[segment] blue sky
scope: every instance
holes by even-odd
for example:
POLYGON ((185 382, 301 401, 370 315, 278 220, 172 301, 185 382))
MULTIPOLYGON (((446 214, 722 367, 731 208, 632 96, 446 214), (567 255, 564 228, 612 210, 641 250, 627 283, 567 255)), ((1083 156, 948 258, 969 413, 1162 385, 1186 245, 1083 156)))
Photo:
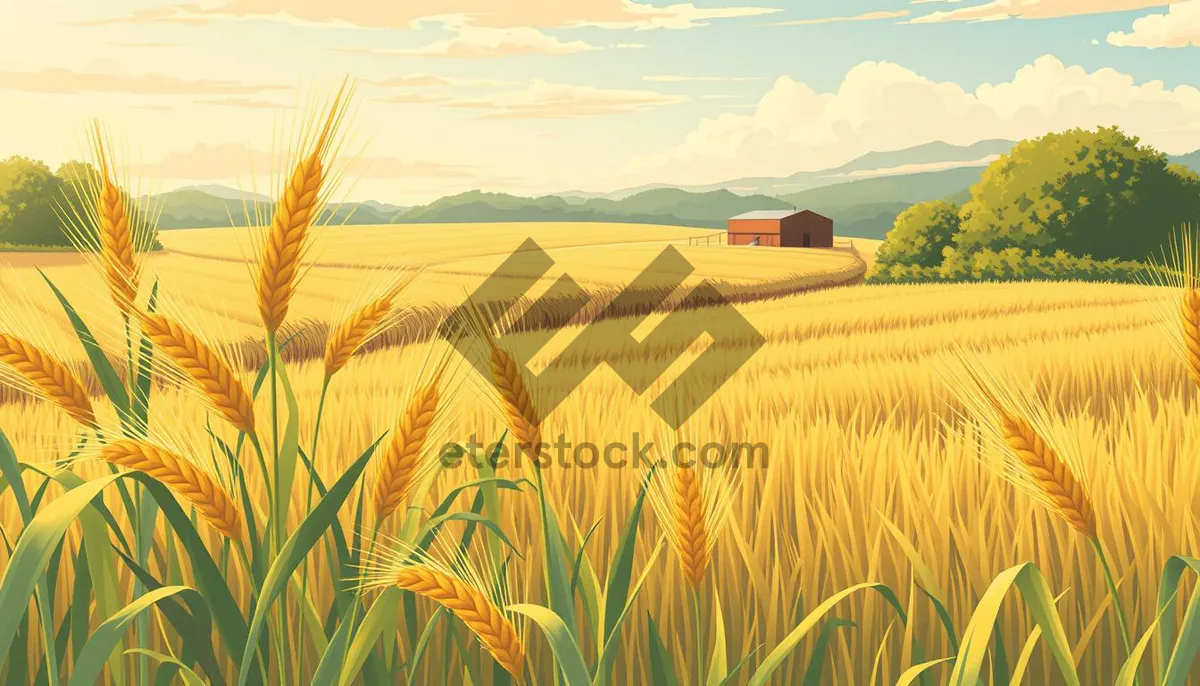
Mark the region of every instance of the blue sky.
POLYGON ((55 164, 80 154, 80 132, 90 118, 99 117, 124 143, 130 172, 165 188, 195 183, 258 184, 280 130, 301 112, 296 103, 320 94, 347 74, 358 83, 357 151, 347 177, 358 180, 348 195, 414 203, 473 188, 529 194, 575 189, 606 190, 652 182, 708 183, 749 175, 780 175, 835 166, 866 152, 902 148, 939 139, 962 145, 986 138, 1021 138, 1073 126, 1117 124, 1170 153, 1200 148, 1200 91, 1191 86, 1200 66, 1200 0, 842 0, 838 2, 763 0, 496 2, 492 0, 197 0, 116 0, 110 3, 21 1, 0 5, 0 100, 11 123, 0 132, 0 155, 23 154, 55 164))

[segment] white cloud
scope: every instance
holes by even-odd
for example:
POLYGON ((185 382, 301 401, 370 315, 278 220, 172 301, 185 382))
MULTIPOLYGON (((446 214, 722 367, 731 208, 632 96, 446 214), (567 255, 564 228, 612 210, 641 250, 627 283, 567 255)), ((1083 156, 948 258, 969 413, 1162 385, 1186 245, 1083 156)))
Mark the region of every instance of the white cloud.
POLYGON ((865 62, 851 69, 835 92, 821 92, 787 77, 780 78, 750 114, 726 113, 704 120, 673 148, 633 159, 626 168, 627 182, 709 183, 749 175, 782 175, 837 166, 868 152, 899 149, 938 140, 963 145, 994 138, 1021 139, 1068 128, 1118 125, 1163 150, 1178 153, 1200 148, 1200 90, 1188 85, 1169 90, 1158 80, 1137 84, 1132 77, 1108 68, 1090 72, 1047 55, 1019 69, 1011 80, 967 91, 955 83, 934 81, 889 62, 865 62))
POLYGON ((1169 7, 1166 14, 1153 14, 1134 20, 1130 32, 1115 31, 1108 34, 1107 41, 1111 45, 1125 47, 1162 48, 1176 48, 1194 46, 1200 47, 1200 0, 1186 0, 1169 7))

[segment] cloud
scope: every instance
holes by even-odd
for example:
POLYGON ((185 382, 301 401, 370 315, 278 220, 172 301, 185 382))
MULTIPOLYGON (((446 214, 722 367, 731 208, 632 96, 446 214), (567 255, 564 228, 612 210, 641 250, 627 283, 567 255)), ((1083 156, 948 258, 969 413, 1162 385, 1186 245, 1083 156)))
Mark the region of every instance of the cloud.
POLYGON ((1153 14, 1134 20, 1130 32, 1115 31, 1108 34, 1107 41, 1111 45, 1123 47, 1164 48, 1176 48, 1194 46, 1200 47, 1200 0, 1187 0, 1171 6, 1166 14, 1153 14))
POLYGON ((271 101, 259 99, 234 97, 226 98, 196 100, 196 104, 217 106, 246 109, 285 109, 292 106, 271 101))
MULTIPOLYGON (((964 21, 991 21, 1011 18, 1034 19, 1046 19, 1137 10, 1166 5, 1181 0, 994 0, 987 2, 950 10, 939 11, 912 19, 910 23, 930 23, 964 21)), ((917 0, 912 4, 924 4, 917 0)))
POLYGON ((1020 68, 1009 82, 982 85, 971 92, 952 82, 937 82, 890 62, 865 62, 851 69, 834 92, 821 92, 788 77, 780 78, 752 111, 744 114, 729 112, 703 120, 674 147, 632 160, 625 170, 630 182, 708 183, 749 175, 784 175, 838 166, 869 152, 900 149, 939 140, 961 146, 987 139, 1022 139, 1073 127, 1120 126, 1148 143, 1173 154, 1200 148, 1200 89, 1187 85, 1168 90, 1160 81, 1136 82, 1132 77, 1107 67, 1091 72, 1048 55, 1020 68))
POLYGON ((255 85, 225 80, 197 79, 191 80, 160 74, 121 74, 92 72, 88 73, 58 68, 47 68, 36 72, 0 71, 0 90, 46 93, 71 94, 90 92, 171 95, 215 94, 247 94, 286 90, 290 88, 286 86, 261 84, 255 85))
POLYGON ((519 85, 521 82, 499 79, 467 79, 451 77, 428 73, 416 72, 378 80, 364 80, 363 82, 386 88, 397 88, 401 89, 435 87, 452 87, 456 86, 469 87, 493 87, 519 85))
POLYGON ((475 58, 515 56, 535 54, 554 55, 572 54, 601 49, 581 40, 564 41, 532 28, 487 28, 461 24, 449 25, 445 27, 454 32, 452 37, 415 48, 395 49, 343 49, 352 52, 368 52, 372 54, 414 57, 475 58))
POLYGON ((590 86, 559 84, 536 80, 529 83, 524 89, 491 94, 485 97, 460 98, 422 93, 402 93, 382 99, 383 103, 424 104, 484 111, 483 119, 568 119, 634 113, 653 108, 681 103, 687 100, 686 96, 673 95, 641 90, 607 89, 590 86))
POLYGON ((144 49, 156 49, 178 47, 183 44, 166 42, 129 42, 113 41, 106 44, 116 47, 144 49))
POLYGON ((490 110, 484 118, 501 119, 562 119, 633 113, 656 107, 676 104, 686 101, 686 97, 639 90, 606 89, 588 86, 557 84, 536 80, 523 90, 497 94, 484 98, 461 100, 455 104, 459 107, 469 107, 490 110))
MULTIPOLYGON (((276 160, 270 153, 236 143, 209 145, 201 143, 189 150, 172 152, 155 162, 138 166, 132 171, 150 178, 195 181, 214 181, 229 180, 244 176, 251 170, 265 172, 271 170, 276 160)), ((377 180, 419 178, 468 179, 474 176, 468 169, 419 160, 410 160, 393 157, 378 157, 364 156, 342 161, 348 178, 377 180)))
POLYGON ((887 11, 882 10, 869 12, 854 16, 831 17, 797 20, 771 23, 764 25, 771 27, 787 27, 817 25, 845 22, 870 21, 902 18, 910 15, 909 10, 887 11))
POLYGON ((577 0, 553 2, 498 2, 494 0, 405 0, 401 2, 383 2, 375 0, 226 0, 214 7, 187 3, 140 10, 121 17, 78 22, 87 25, 121 22, 173 22, 197 24, 218 20, 259 19, 315 25, 348 25, 369 28, 411 28, 428 19, 454 17, 463 23, 492 28, 567 28, 583 26, 628 29, 687 29, 705 25, 715 20, 769 15, 782 10, 762 7, 728 7, 700 8, 689 2, 657 6, 634 0, 577 0))
POLYGON ((669 83, 708 82, 741 82, 760 81, 765 80, 765 77, 741 77, 719 76, 693 76, 671 75, 648 75, 643 77, 646 82, 669 83))

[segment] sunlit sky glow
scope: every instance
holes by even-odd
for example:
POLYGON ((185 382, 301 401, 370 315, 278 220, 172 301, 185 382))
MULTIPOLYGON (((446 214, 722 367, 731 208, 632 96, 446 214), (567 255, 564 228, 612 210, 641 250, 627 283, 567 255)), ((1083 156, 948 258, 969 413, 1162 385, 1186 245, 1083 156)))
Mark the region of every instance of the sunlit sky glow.
POLYGON ((497 2, 493 0, 194 0, 117 0, 106 2, 17 0, 0 4, 0 157, 19 153, 55 164, 81 154, 83 126, 99 116, 124 143, 133 172, 163 189, 204 182, 249 187, 295 106, 350 75, 359 85, 355 133, 363 159, 351 172, 351 197, 411 204, 474 188, 527 195, 576 189, 603 191, 649 183, 696 184, 833 167, 872 150, 898 149, 939 139, 962 145, 989 138, 1021 138, 1068 127, 1117 124, 1170 153, 1200 149, 1200 90, 1190 85, 1200 70, 1200 0, 813 0, 695 0, 685 3, 596 0, 497 2))

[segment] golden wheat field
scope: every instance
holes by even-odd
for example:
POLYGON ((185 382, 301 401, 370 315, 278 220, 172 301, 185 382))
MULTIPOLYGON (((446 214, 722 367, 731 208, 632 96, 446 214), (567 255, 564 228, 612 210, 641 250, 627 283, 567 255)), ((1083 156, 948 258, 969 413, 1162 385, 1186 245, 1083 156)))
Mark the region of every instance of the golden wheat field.
MULTIPOLYGON (((627 285, 667 246, 674 246, 695 269, 690 275, 648 270, 650 283, 665 283, 681 276, 687 285, 705 279, 748 292, 781 288, 797 290, 860 277, 877 241, 855 240, 868 257, 861 258, 845 250, 752 251, 744 248, 689 246, 687 239, 712 234, 712 230, 633 224, 514 223, 389 226, 315 226, 303 284, 291 308, 293 318, 327 322, 337 317, 387 272, 400 268, 421 268, 420 276, 405 292, 406 303, 416 306, 455 306, 526 239, 533 239, 555 262, 529 293, 535 298, 566 273, 589 292, 627 285)), ((239 339, 259 336, 251 273, 254 232, 245 228, 165 231, 159 235, 165 249, 147 257, 147 279, 157 280, 163 293, 187 304, 220 338, 239 339)), ((39 270, 50 276, 77 308, 115 316, 115 309, 104 289, 96 287, 92 266, 78 254, 0 253, 1 279, 6 292, 45 291, 39 270)), ((35 296, 29 304, 48 313, 47 326, 66 325, 56 314, 54 301, 35 296)), ((517 274, 532 271, 518 262, 517 274)))
MULTIPOLYGON (((814 630, 774 673, 773 683, 802 683, 822 663, 821 684, 894 684, 915 663, 950 656, 992 579, 1013 565, 1032 560, 1048 578, 1082 683, 1111 683, 1125 658, 1103 577, 1085 539, 988 467, 990 448, 964 420, 942 373, 957 345, 1001 369, 1026 375, 1057 416, 1054 429, 1078 445, 1082 470, 1135 637, 1154 622, 1159 571, 1170 556, 1200 553, 1195 425, 1200 418, 1196 395, 1155 305, 1168 302, 1169 295, 1129 285, 1032 284, 851 287, 745 302, 739 308, 766 339, 766 346, 693 419, 696 434, 767 444, 769 465, 744 469, 733 496, 729 521, 716 543, 701 610, 710 627, 719 622, 730 666, 749 653, 751 665, 787 636, 807 613, 842 589, 872 580, 894 589, 908 621, 875 595, 854 595, 829 614, 841 620, 820 640, 814 630), (940 599, 958 636, 952 638, 925 593, 940 599)), ((426 345, 418 344, 360 354, 329 386, 315 466, 325 484, 333 483, 368 443, 394 424, 420 376, 426 345)), ((663 547, 663 522, 647 507, 634 555, 634 577, 644 573, 644 586, 620 635, 616 683, 640 683, 655 673, 650 642, 660 640, 684 683, 698 660, 693 609, 679 565, 663 547)), ((603 585, 644 472, 600 466, 544 469, 546 490, 572 552, 587 538, 588 562, 576 571, 580 586, 603 585)), ((659 423, 648 402, 701 351, 699 342, 642 398, 603 365, 544 421, 543 436, 599 444, 656 434, 659 423)), ((989 650, 985 682, 1052 684, 1062 678, 1023 606, 1010 600, 999 611, 1003 654, 989 650)), ((548 605, 536 498, 507 492, 498 524, 522 556, 508 563, 513 601, 548 605)), ((0 407, 0 425, 23 460, 61 458, 78 435, 69 417, 45 403, 25 402, 0 407)), ((458 631, 423 645, 423 659, 407 675, 419 683, 492 678, 481 649, 458 631)), ((461 369, 463 385, 436 439, 463 442, 475 434, 486 445, 500 436, 506 422, 475 389, 472 370, 461 369)), ((153 397, 154 417, 187 434, 180 444, 201 445, 206 441, 202 406, 194 394, 169 389, 153 397)), ((311 441, 324 372, 320 361, 297 362, 290 372, 300 409, 299 436, 311 441)), ((600 247, 588 263, 568 262, 566 244, 554 257, 605 279, 612 264, 620 275, 652 253, 633 249, 618 261, 600 247)), ((554 663, 536 628, 521 626, 533 681, 551 683, 554 663)), ((442 470, 427 495, 410 505, 428 510, 454 488, 476 478, 468 466, 442 470)), ((707 276, 744 279, 746 264, 714 247, 707 276)), ((316 609, 333 601, 332 578, 313 574, 302 591, 316 609)), ((94 273, 50 270, 73 294, 97 287, 94 273)), ((327 284, 316 267, 296 297, 306 307, 327 284)), ((555 359, 572 336, 570 330, 555 337, 531 366, 555 359)), ((587 368, 620 352, 600 349, 580 353, 568 363, 587 368)), ((490 255, 430 263, 454 264, 478 278, 490 255)), ((56 593, 59 608, 70 604, 71 577, 64 569, 56 593)), ((247 597, 253 585, 235 570, 230 577, 236 596, 247 597)), ((952 666, 932 664, 923 676, 941 684, 952 666)), ((575 612, 592 615, 596 596, 581 592, 575 612)), ((293 520, 306 510, 304 488, 293 492, 293 520)), ((414 646, 401 639, 394 664, 406 665, 414 646)), ((19 513, 5 502, 5 530, 16 531, 19 513)), ((298 660, 311 671, 320 655, 310 645, 298 660)), ((584 655, 597 651, 596 636, 581 632, 584 655)), ((417 607, 423 623, 437 607, 423 600, 417 607)), ((248 320, 254 317, 249 279, 244 273, 248 320)), ((1164 658, 1152 650, 1145 660, 1146 674, 1164 658)), ((150 642, 163 651, 172 645, 155 630, 150 642)), ((316 570, 329 552, 319 545, 311 559, 316 570)), ((339 515, 348 532, 355 524, 348 506, 339 515)), ((215 547, 221 539, 201 525, 201 533, 215 547)), ((172 264, 163 279, 187 278, 172 264)), ((654 314, 638 330, 650 331, 662 315, 654 314)), ((501 467, 499 476, 519 479, 519 472, 501 467)), ((375 527, 368 510, 363 531, 375 527)))

